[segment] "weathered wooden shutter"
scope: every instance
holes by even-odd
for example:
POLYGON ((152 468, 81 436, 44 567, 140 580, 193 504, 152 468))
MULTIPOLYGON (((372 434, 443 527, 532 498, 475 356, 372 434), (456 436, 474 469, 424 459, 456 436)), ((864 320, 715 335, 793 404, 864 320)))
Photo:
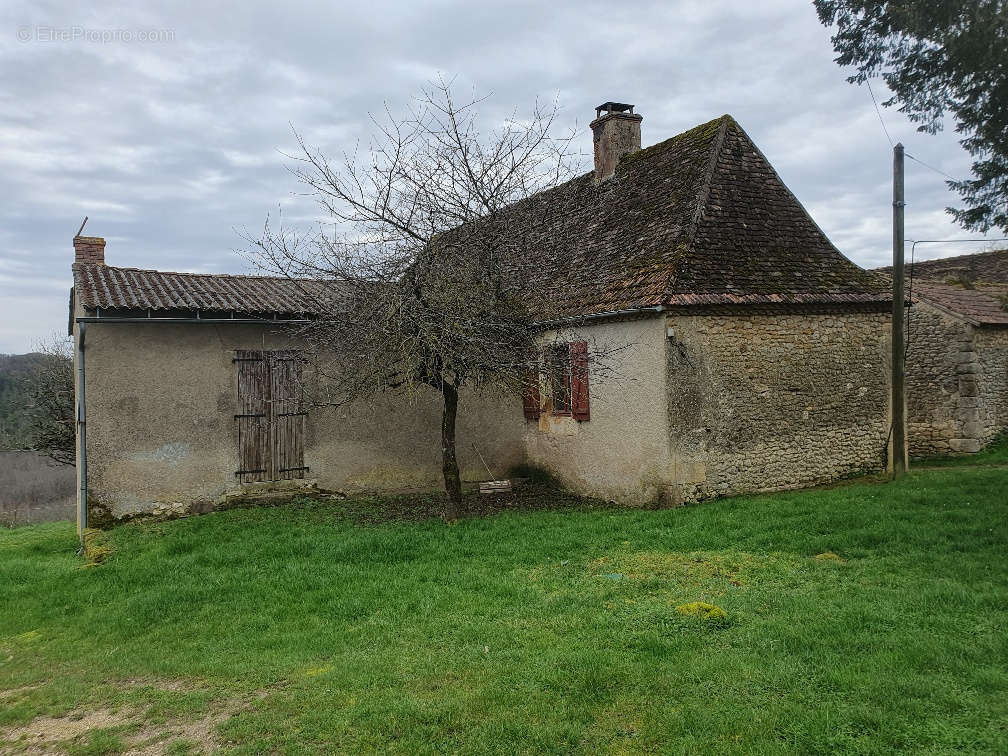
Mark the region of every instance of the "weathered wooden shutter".
POLYGON ((234 359, 237 371, 238 411, 236 415, 239 461, 239 468, 235 474, 240 483, 269 480, 272 470, 269 411, 270 393, 269 367, 266 353, 261 351, 237 350, 234 359))
POLYGON ((270 352, 272 456, 274 480, 302 478, 308 468, 304 466, 304 429, 305 415, 302 402, 301 363, 299 353, 292 351, 270 352))
POLYGON ((537 367, 532 367, 527 370, 524 381, 523 394, 523 406, 524 416, 527 421, 538 421, 540 416, 541 404, 539 373, 537 367))
POLYGON ((571 413, 577 421, 586 421, 590 419, 590 407, 588 381, 588 365, 587 342, 581 341, 570 343, 571 373, 571 413))
POLYGON ((240 483, 302 478, 308 469, 304 464, 304 431, 305 415, 303 408, 299 354, 292 351, 278 351, 274 352, 239 350, 233 359, 237 367, 239 412, 236 416, 238 430, 239 468, 235 473, 240 483))

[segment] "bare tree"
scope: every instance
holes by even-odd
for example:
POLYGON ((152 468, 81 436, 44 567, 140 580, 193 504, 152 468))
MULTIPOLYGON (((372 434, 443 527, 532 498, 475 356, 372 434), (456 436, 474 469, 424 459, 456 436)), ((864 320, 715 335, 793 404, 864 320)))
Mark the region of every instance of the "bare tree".
POLYGON ((75 464, 75 405, 72 343, 70 339, 55 335, 38 345, 33 366, 24 381, 28 427, 28 439, 32 448, 43 453, 60 463, 71 465, 75 464))
MULTIPOLYGON (((461 389, 481 394, 519 395, 538 379, 544 322, 563 314, 540 281, 569 257, 568 208, 577 199, 566 183, 580 165, 571 148, 572 135, 552 136, 558 108, 536 106, 526 120, 508 119, 486 136, 479 132, 475 98, 457 103, 449 83, 442 80, 423 92, 404 118, 373 119, 379 131, 363 161, 355 152, 333 163, 297 135, 301 150, 293 172, 343 233, 334 237, 321 229, 306 234, 267 224, 260 238, 248 238, 253 255, 263 269, 303 282, 302 290, 320 316, 303 332, 307 354, 321 380, 315 403, 334 405, 370 399, 383 392, 395 392, 409 399, 423 391, 436 390, 443 399, 441 430, 442 469, 448 502, 444 518, 453 521, 461 514, 461 485, 454 438, 461 389)), ((598 371, 607 350, 595 347, 590 358, 598 371)))

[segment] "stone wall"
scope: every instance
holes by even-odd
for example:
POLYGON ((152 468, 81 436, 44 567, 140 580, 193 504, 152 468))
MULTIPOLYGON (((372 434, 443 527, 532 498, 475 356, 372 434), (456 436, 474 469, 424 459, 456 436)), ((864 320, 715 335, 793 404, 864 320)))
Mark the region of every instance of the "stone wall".
POLYGON ((911 458, 978 450, 979 403, 973 327, 923 302, 919 302, 908 311, 909 330, 905 385, 907 401, 907 439, 911 458))
POLYGON ((627 503, 681 503, 721 495, 803 487, 884 468, 889 420, 889 315, 869 312, 753 312, 752 308, 735 312, 693 313, 584 327, 577 336, 614 345, 631 344, 618 367, 620 380, 591 380, 591 420, 586 422, 551 415, 545 401, 539 421, 526 423, 525 443, 530 462, 546 467, 575 491, 627 503))
POLYGON ((1008 328, 977 328, 975 334, 975 346, 979 371, 979 384, 980 412, 979 419, 981 423, 980 440, 984 446, 1008 429, 1008 328))
POLYGON ((1008 427, 1008 329, 974 326, 923 301, 910 310, 910 339, 906 367, 907 431, 910 454, 915 457, 977 452, 1008 427))
POLYGON ((743 312, 668 317, 668 382, 672 496, 684 502, 712 496, 803 487, 885 468, 889 417, 889 315, 877 313, 825 312, 752 314, 743 312))

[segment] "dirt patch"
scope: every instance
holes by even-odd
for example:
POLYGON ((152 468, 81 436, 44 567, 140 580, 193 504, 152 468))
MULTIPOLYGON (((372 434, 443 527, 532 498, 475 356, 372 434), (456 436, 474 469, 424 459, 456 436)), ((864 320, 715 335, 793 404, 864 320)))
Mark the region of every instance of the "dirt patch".
MULTIPOLYGON (((28 724, 5 732, 0 730, 0 751, 18 753, 63 753, 72 745, 84 741, 94 730, 120 729, 119 737, 126 747, 123 753, 133 756, 153 756, 163 754, 168 745, 179 739, 198 744, 209 753, 222 747, 216 733, 219 725, 246 708, 262 695, 258 692, 241 699, 230 699, 214 703, 208 713, 195 720, 174 719, 155 724, 145 722, 145 709, 127 708, 115 711, 103 709, 93 712, 74 712, 63 717, 39 717, 28 724), (14 749, 9 751, 1 746, 14 749)), ((188 688, 182 683, 173 689, 182 690, 188 688)))
POLYGON ((216 730, 218 726, 248 706, 246 701, 234 699, 213 706, 212 711, 200 719, 187 721, 174 720, 158 726, 146 726, 128 738, 130 747, 123 753, 132 756, 159 756, 164 753, 167 745, 176 740, 183 740, 199 744, 207 752, 212 752, 220 748, 222 744, 217 737, 216 730))
POLYGON ((5 690, 0 690, 0 701, 13 699, 38 688, 41 687, 41 684, 33 684, 5 690))
POLYGON ((129 723, 128 712, 113 713, 107 710, 100 710, 88 714, 74 713, 64 717, 39 717, 27 725, 12 730, 4 734, 4 740, 24 747, 29 751, 44 747, 49 747, 76 739, 92 730, 116 727, 129 723))

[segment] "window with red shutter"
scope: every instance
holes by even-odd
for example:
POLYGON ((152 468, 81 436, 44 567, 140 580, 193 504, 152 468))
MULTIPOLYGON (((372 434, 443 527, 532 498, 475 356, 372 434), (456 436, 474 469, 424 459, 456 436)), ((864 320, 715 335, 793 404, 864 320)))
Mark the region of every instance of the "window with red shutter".
POLYGON ((570 399, 571 413, 577 421, 590 421, 590 410, 587 342, 579 341, 570 343, 570 363, 571 367, 570 380, 570 399))
POLYGON ((571 415, 571 353, 569 344, 551 346, 547 351, 547 368, 548 372, 552 415, 571 415))

